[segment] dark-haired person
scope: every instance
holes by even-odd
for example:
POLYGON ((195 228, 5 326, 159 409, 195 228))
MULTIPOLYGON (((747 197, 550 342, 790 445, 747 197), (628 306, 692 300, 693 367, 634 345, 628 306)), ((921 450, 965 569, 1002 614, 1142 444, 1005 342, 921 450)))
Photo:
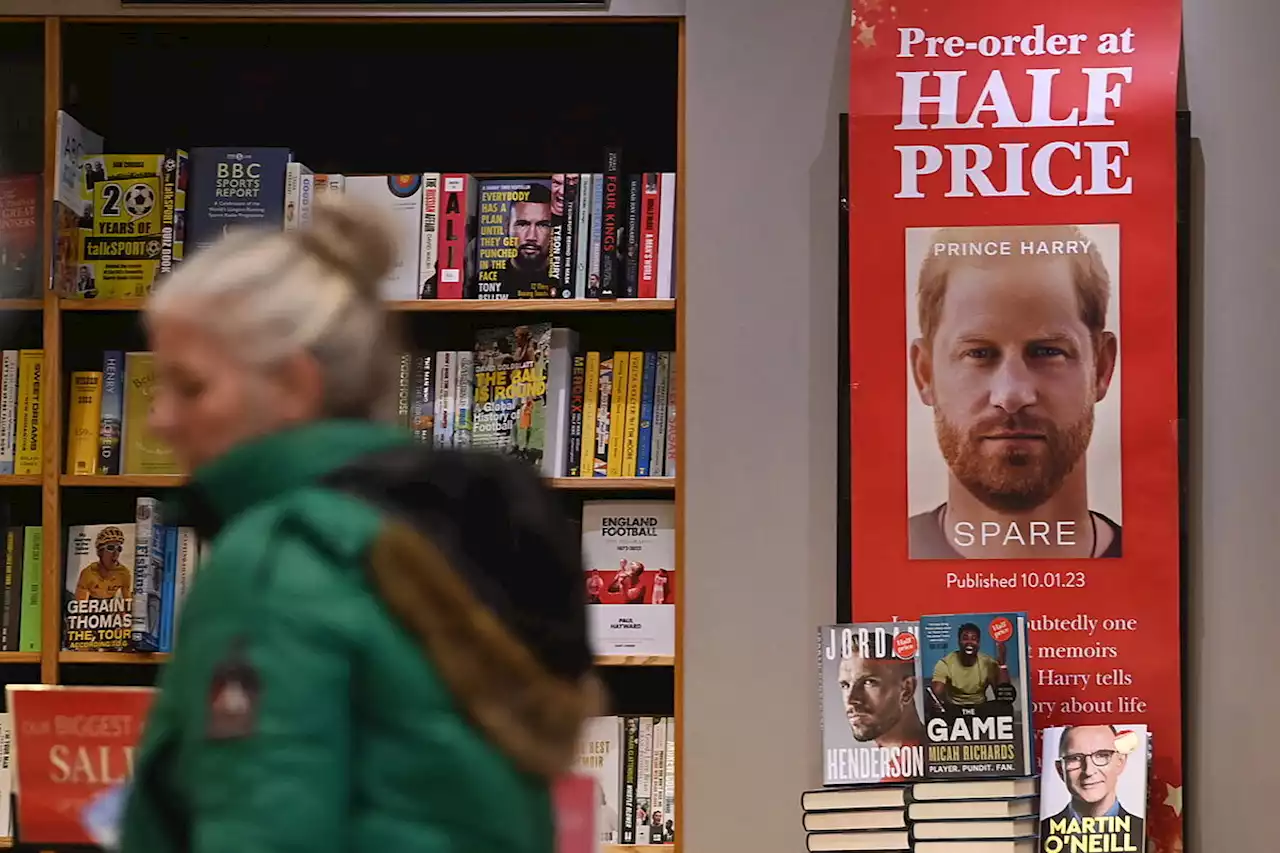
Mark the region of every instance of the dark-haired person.
POLYGON ((993 658, 980 649, 981 631, 975 623, 964 623, 957 632, 958 647, 939 660, 934 667, 930 685, 932 694, 945 710, 952 711, 963 708, 979 709, 993 699, 988 694, 988 690, 998 685, 1011 683, 1006 663, 1006 643, 996 643, 997 657, 993 658))

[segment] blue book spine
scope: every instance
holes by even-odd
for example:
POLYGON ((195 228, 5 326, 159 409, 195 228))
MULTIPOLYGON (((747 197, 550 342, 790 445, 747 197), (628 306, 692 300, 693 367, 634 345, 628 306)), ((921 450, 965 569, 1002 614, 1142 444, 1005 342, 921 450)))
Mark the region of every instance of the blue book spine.
POLYGON ((123 443, 123 387, 122 383, 124 356, 122 351, 106 351, 103 355, 103 378, 102 405, 100 419, 98 473, 102 475, 115 475, 120 474, 123 443))
POLYGON ((655 391, 658 354, 654 351, 645 351, 643 364, 636 475, 640 477, 650 477, 655 391))
POLYGON ((168 653, 173 651, 173 632, 175 612, 175 601, 177 566, 177 544, 178 528, 167 524, 164 528, 164 571, 162 587, 160 631, 160 651, 168 653))

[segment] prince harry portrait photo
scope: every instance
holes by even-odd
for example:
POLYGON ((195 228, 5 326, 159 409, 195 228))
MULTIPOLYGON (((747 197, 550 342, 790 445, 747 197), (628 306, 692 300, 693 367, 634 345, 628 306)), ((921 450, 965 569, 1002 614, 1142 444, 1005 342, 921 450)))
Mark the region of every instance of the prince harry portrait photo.
POLYGON ((911 229, 907 231, 909 555, 913 559, 1071 559, 1114 558, 1122 555, 1120 467, 1118 225, 1054 225, 911 229))

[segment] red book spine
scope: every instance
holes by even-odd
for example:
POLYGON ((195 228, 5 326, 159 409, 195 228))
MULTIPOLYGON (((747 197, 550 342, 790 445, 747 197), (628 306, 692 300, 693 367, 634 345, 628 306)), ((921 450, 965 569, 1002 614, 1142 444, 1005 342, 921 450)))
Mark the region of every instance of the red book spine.
POLYGON ((439 224, 437 299, 463 299, 468 267, 468 231, 470 206, 474 192, 472 178, 466 174, 444 174, 442 178, 439 224))
POLYGON ((658 285, 658 269, 661 198, 661 173, 644 173, 642 177, 642 188, 640 238, 639 246, 640 254, 638 292, 639 298, 656 298, 658 285))

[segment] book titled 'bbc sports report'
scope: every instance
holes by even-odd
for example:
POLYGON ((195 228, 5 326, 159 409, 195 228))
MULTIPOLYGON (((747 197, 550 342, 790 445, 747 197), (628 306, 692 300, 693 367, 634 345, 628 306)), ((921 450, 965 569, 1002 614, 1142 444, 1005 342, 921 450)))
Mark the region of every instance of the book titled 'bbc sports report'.
POLYGON ((904 782, 923 777, 925 733, 921 712, 922 698, 918 664, 919 634, 916 622, 834 624, 818 629, 820 725, 822 736, 824 786, 904 782))
POLYGON ((1043 731, 1042 742, 1039 849, 1043 853, 1072 853, 1076 851, 1104 851, 1108 853, 1142 853, 1145 849, 1145 816, 1149 779, 1148 774, 1151 738, 1145 725, 1101 725, 1056 726, 1043 731))
POLYGON ((1035 771, 1035 756, 1032 743, 1031 704, 1029 693, 1027 621, 1025 612, 921 616, 919 627, 921 644, 920 669, 924 687, 926 741, 925 772, 929 778, 968 778, 1032 775, 1035 771))

